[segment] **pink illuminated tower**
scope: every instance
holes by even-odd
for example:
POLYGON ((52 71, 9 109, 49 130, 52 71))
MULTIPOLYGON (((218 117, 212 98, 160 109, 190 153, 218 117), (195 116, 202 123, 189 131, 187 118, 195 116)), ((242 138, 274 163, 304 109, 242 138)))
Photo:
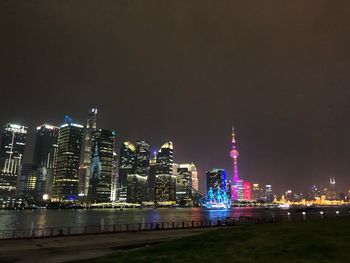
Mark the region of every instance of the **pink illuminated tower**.
POLYGON ((241 180, 239 180, 238 169, 238 161, 239 153, 237 149, 236 140, 235 138, 234 127, 232 127, 232 147, 230 152, 230 156, 233 162, 233 183, 232 190, 233 200, 238 200, 239 198, 238 194, 239 190, 239 185, 241 180))

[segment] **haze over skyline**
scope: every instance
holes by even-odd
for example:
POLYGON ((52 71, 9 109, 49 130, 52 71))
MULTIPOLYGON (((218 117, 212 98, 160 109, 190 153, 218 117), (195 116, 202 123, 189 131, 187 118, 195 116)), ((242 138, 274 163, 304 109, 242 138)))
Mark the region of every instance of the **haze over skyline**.
POLYGON ((319 183, 327 184, 330 176, 335 177, 343 192, 349 187, 350 129, 349 125, 350 41, 349 29, 350 19, 350 2, 346 1, 233 1, 114 1, 88 2, 83 1, 51 2, 3 1, 0 5, 0 31, 2 38, 0 42, 0 101, 0 127, 9 121, 29 126, 30 134, 25 162, 31 162, 35 127, 47 121, 60 126, 66 113, 79 123, 85 124, 88 107, 97 105, 99 112, 97 124, 99 128, 113 129, 117 132, 118 149, 123 141, 148 140, 153 150, 157 150, 167 140, 174 141, 174 155, 176 163, 193 161, 199 168, 201 190, 205 185, 205 171, 212 168, 225 168, 231 179, 232 169, 230 156, 231 125, 235 125, 240 156, 239 165, 240 178, 263 184, 272 184, 274 193, 290 189, 306 192, 311 184, 319 183))

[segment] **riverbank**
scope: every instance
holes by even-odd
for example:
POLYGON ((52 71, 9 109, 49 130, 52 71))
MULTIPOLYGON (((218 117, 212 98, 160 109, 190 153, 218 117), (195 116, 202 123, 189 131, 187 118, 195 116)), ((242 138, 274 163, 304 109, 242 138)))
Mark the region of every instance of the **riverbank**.
POLYGON ((211 228, 198 228, 194 229, 182 229, 172 230, 150 231, 133 232, 123 233, 74 236, 48 238, 9 240, 0 240, 0 262, 5 263, 9 262, 28 263, 56 263, 69 261, 95 258, 114 253, 117 250, 143 247, 148 245, 200 234, 215 231, 211 228))
POLYGON ((209 262, 316 262, 350 262, 350 256, 348 249, 350 242, 350 219, 347 215, 343 217, 337 217, 302 221, 295 223, 268 224, 256 225, 244 225, 231 227, 203 233, 199 235, 187 237, 158 244, 147 247, 131 250, 121 249, 113 254, 104 257, 82 261, 81 262, 105 263, 114 262, 209 262))

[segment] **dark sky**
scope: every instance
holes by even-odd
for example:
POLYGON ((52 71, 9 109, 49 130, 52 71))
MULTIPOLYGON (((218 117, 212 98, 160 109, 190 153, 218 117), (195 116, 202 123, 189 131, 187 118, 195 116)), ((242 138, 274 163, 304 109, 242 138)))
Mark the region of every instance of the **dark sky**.
MULTIPOLYGON (((117 130, 119 144, 125 140, 147 139, 155 150, 168 139, 174 141, 176 162, 196 162, 200 172, 201 187, 205 186, 205 170, 215 167, 226 168, 231 176, 229 153, 231 124, 236 127, 240 152, 239 170, 242 178, 263 184, 271 183, 276 193, 285 190, 305 191, 313 183, 326 185, 330 176, 334 176, 342 191, 350 187, 350 87, 350 1, 292 0, 288 1, 234 0, 130 1, 101 0, 89 1, 0 1, 0 126, 10 121, 30 126, 32 134, 36 125, 46 122, 61 124, 65 114, 70 114, 76 122, 85 123, 88 106, 97 105, 99 109, 98 127, 117 130)), ((26 160, 30 162, 33 143, 31 135, 26 160)))

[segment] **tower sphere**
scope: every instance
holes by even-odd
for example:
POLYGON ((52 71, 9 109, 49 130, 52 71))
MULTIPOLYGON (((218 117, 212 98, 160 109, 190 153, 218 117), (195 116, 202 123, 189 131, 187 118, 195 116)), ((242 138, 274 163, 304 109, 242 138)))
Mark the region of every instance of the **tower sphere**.
POLYGON ((230 157, 233 158, 238 158, 239 156, 239 152, 235 149, 234 149, 230 151, 230 157))

